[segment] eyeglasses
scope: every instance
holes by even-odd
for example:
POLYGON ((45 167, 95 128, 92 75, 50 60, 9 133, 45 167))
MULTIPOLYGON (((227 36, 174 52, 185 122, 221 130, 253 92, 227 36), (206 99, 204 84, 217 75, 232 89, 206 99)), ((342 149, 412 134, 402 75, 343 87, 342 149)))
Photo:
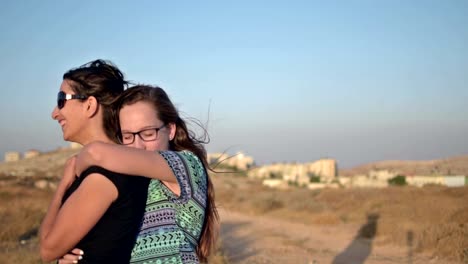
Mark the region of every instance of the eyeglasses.
POLYGON ((161 125, 163 126, 151 128, 147 128, 137 132, 125 132, 121 133, 121 137, 120 142, 121 144, 126 145, 132 144, 135 140, 135 135, 138 135, 142 140, 146 142, 153 141, 157 140, 159 130, 160 130, 166 126, 166 124, 161 125))
POLYGON ((79 99, 84 100, 82 99, 87 99, 87 96, 83 95, 69 94, 64 93, 66 92, 60 91, 57 96, 57 105, 58 109, 62 109, 64 106, 66 101, 68 100, 75 99, 79 99))

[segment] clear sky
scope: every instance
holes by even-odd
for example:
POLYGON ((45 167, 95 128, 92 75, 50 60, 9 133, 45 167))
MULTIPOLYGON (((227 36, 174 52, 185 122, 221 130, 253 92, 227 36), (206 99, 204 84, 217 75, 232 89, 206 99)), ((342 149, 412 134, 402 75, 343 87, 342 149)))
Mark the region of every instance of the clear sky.
POLYGON ((227 151, 232 154, 239 150, 254 157, 258 164, 287 161, 305 162, 327 157, 336 158, 341 168, 379 160, 396 159, 434 159, 468 153, 468 1, 392 1, 155 1, 6 1, 0 4, 0 79, 2 83, 0 101, 0 154, 10 150, 24 151, 32 148, 47 151, 65 145, 59 125, 50 118, 63 72, 97 58, 109 59, 119 67, 131 81, 163 86, 183 114, 207 122, 212 142, 207 146, 209 152, 227 151))

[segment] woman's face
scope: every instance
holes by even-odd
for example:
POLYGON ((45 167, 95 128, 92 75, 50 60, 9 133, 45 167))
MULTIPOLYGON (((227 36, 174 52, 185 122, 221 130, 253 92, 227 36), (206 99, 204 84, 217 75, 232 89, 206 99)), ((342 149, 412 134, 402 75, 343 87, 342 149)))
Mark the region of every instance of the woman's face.
MULTIPOLYGON (((66 100, 62 108, 60 110, 56 105, 54 108, 51 115, 54 120, 57 120, 60 125, 61 126, 64 140, 69 141, 81 143, 80 140, 80 132, 84 130, 85 115, 81 113, 83 113, 84 102, 80 100, 73 99, 69 100, 66 100)), ((60 90, 61 91, 67 94, 75 94, 70 85, 70 80, 64 80, 61 85, 60 90)))
POLYGON ((141 101, 130 105, 126 105, 120 110, 119 114, 121 131, 122 132, 124 144, 127 137, 126 134, 131 138, 133 132, 134 139, 133 143, 126 145, 128 146, 151 151, 160 150, 168 150, 170 137, 172 137, 175 131, 175 126, 172 124, 165 124, 158 118, 158 114, 154 107, 148 102, 141 101), (145 141, 140 136, 144 137, 153 133, 157 133, 157 137, 155 140, 145 141), (157 128, 161 128, 156 132, 153 130, 157 128), (134 134, 140 132, 142 133, 138 134, 134 134))

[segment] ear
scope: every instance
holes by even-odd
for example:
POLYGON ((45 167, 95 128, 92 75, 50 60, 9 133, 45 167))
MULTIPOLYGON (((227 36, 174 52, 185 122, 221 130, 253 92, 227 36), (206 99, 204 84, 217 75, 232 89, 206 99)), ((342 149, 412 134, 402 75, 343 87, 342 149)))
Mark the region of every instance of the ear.
POLYGON ((90 118, 94 116, 98 113, 99 105, 98 101, 97 100, 94 96, 89 96, 91 97, 88 97, 84 104, 85 111, 87 116, 88 117, 90 118))
POLYGON ((169 132, 169 141, 172 141, 174 139, 176 131, 176 124, 174 123, 170 123, 168 124, 169 132))

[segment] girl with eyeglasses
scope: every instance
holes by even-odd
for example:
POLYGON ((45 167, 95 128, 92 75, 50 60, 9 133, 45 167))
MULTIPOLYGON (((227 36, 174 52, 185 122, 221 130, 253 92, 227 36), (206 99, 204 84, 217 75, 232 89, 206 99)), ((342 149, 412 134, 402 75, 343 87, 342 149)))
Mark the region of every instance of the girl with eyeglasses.
MULTIPOLYGON (((89 166, 98 165, 106 169, 130 175, 143 175, 152 179, 148 191, 148 197, 142 225, 133 249, 130 263, 193 263, 206 262, 215 242, 218 229, 218 215, 214 201, 214 190, 207 171, 208 166, 203 141, 196 138, 195 134, 191 132, 164 90, 158 87, 140 85, 128 89, 121 95, 115 106, 120 128, 119 138, 121 145, 96 142, 85 146, 77 157, 76 169, 79 173, 89 166)), ((59 263, 71 263, 78 260, 80 264, 86 257, 87 253, 84 249, 84 255, 76 254, 69 254, 60 259, 59 263), (80 255, 83 259, 79 260, 80 255)), ((82 248, 77 247, 73 252, 79 252, 82 248)))
MULTIPOLYGON (((45 262, 60 258, 76 246, 86 251, 86 259, 81 263, 128 263, 144 211, 149 181, 147 178, 135 176, 130 177, 95 166, 88 168, 79 174, 75 174, 75 158, 70 158, 65 167, 64 175, 59 184, 40 228, 40 255, 45 262)), ((96 140, 111 145, 116 145, 115 122, 112 107, 118 95, 122 93, 126 84, 123 74, 117 67, 106 61, 96 60, 71 70, 64 74, 63 79, 57 99, 57 104, 52 113, 52 118, 60 124, 65 140, 79 143, 85 146, 96 140)))

